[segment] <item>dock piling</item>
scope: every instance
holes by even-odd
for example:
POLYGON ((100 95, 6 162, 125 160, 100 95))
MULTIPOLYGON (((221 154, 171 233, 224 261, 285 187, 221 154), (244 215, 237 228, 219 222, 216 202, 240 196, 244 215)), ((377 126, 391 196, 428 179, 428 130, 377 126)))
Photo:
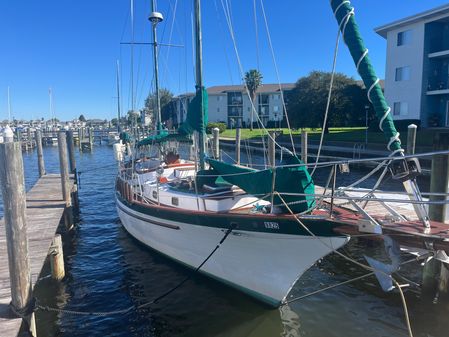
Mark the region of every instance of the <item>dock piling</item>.
POLYGON ((275 139, 276 135, 275 131, 269 131, 268 144, 268 165, 272 167, 276 166, 275 165, 276 149, 275 139))
POLYGON ((37 149, 38 165, 39 175, 40 177, 44 176, 46 174, 45 167, 44 159, 43 155, 42 140, 42 134, 41 130, 36 130, 35 136, 36 140, 35 138, 37 149))
POLYGON ((308 135, 306 130, 302 130, 301 133, 301 159, 303 163, 307 164, 308 156, 308 135))
POLYGON ((214 128, 212 129, 213 135, 213 155, 215 159, 219 159, 219 130, 218 128, 214 128))
MULTIPOLYGON (((29 308, 32 299, 31 278, 31 273, 28 252, 28 244, 26 214, 26 196, 24 178, 23 162, 20 142, 11 142, 9 143, 0 144, 0 177, 1 187, 4 205, 4 215, 6 238, 6 243, 8 255, 8 263, 10 276, 11 298, 12 298, 11 305, 15 312, 29 312, 29 308)), ((24 318, 28 324, 32 335, 36 337, 36 331, 34 319, 34 313, 26 314, 24 318)))
POLYGON ((75 173, 76 167, 76 163, 74 146, 74 142, 73 131, 67 131, 67 136, 68 152, 70 168, 70 172, 73 173, 75 173))
MULTIPOLYGON (((449 155, 435 155, 432 159, 431 173, 430 192, 433 193, 442 193, 444 194, 449 192, 449 155)), ((449 222, 449 204, 429 204, 429 216, 431 220, 447 223, 449 222)), ((443 131, 436 132, 434 139, 434 151, 443 151, 449 149, 449 132, 441 130, 443 131)), ((448 199, 447 197, 430 195, 430 201, 444 201, 448 199)))
POLYGON ((62 280, 65 276, 64 260, 63 256, 63 252, 62 239, 60 234, 56 234, 52 242, 49 253, 50 257, 50 261, 52 278, 58 281, 62 280))
POLYGON ((240 164, 240 157, 241 139, 241 129, 242 128, 238 127, 236 129, 236 163, 239 164, 240 164))
POLYGON ((59 151, 60 171, 61 177, 62 193, 63 199, 66 203, 66 207, 64 213, 64 221, 67 229, 71 229, 73 222, 71 195, 68 167, 67 150, 67 146, 66 135, 63 131, 58 133, 58 143, 59 151))
POLYGON ((417 129, 417 125, 413 124, 408 125, 407 144, 406 153, 409 155, 411 155, 415 153, 416 139, 417 129))

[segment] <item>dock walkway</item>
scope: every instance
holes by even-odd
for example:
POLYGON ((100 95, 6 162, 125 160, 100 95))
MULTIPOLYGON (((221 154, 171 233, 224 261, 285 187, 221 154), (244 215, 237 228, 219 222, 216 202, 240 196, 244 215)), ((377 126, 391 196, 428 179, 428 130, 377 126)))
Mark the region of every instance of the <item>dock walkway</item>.
MULTIPOLYGON (((39 179, 32 189, 28 192, 26 200, 27 204, 26 214, 27 218, 27 227, 29 254, 32 282, 32 286, 34 287, 47 256, 49 248, 54 237, 63 215, 66 203, 62 198, 61 185, 61 178, 59 174, 48 174, 39 179)), ((17 337, 22 323, 22 319, 14 317, 11 312, 9 306, 11 299, 8 260, 6 245, 6 239, 4 227, 4 219, 0 219, 0 335, 3 337, 17 337)), ((70 179, 70 190, 73 190, 74 179, 70 179)))

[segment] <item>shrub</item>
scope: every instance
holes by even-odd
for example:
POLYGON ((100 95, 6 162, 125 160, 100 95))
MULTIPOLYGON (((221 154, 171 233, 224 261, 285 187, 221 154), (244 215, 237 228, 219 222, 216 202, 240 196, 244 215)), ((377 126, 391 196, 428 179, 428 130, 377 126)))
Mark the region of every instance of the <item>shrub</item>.
POLYGON ((211 122, 210 124, 209 122, 206 128, 206 132, 207 134, 211 134, 212 133, 212 129, 217 128, 219 129, 219 133, 221 133, 225 131, 227 129, 226 124, 227 123, 221 122, 211 122))
MULTIPOLYGON (((396 126, 397 131, 402 132, 407 132, 409 124, 414 124, 418 126, 419 129, 422 121, 415 119, 405 119, 403 120, 394 120, 395 128, 396 126)), ((376 118, 376 120, 370 122, 369 127, 369 131, 378 132, 382 132, 379 128, 379 122, 376 118)))

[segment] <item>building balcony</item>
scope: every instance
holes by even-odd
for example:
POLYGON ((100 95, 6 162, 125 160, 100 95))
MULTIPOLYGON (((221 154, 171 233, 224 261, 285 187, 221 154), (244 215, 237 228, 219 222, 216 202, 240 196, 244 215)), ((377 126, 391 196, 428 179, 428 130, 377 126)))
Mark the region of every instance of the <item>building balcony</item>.
POLYGON ((449 94, 449 79, 443 80, 442 80, 433 79, 429 80, 426 94, 429 95, 442 95, 449 94))
POLYGON ((447 50, 436 51, 438 52, 433 52, 428 54, 428 58, 432 59, 441 58, 449 57, 449 49, 445 49, 447 50))

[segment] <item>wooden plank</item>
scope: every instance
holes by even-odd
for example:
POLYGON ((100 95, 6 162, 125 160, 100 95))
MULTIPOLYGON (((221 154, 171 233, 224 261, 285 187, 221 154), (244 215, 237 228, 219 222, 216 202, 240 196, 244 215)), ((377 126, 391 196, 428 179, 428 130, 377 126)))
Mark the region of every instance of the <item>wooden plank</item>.
MULTIPOLYGON (((49 174, 41 177, 30 191, 26 194, 27 206, 26 212, 27 224, 28 244, 31 272, 31 277, 33 288, 38 278, 48 253, 49 248, 62 217, 66 204, 62 197, 61 188, 61 176, 58 174, 49 174)), ((8 258, 6 248, 6 239, 4 227, 4 220, 0 218, 0 329, 2 337, 15 337, 18 333, 23 320, 15 318, 10 314, 9 304, 11 300, 10 285, 8 265, 8 258)), ((71 191, 73 189, 74 181, 72 176, 69 187, 71 191)))

